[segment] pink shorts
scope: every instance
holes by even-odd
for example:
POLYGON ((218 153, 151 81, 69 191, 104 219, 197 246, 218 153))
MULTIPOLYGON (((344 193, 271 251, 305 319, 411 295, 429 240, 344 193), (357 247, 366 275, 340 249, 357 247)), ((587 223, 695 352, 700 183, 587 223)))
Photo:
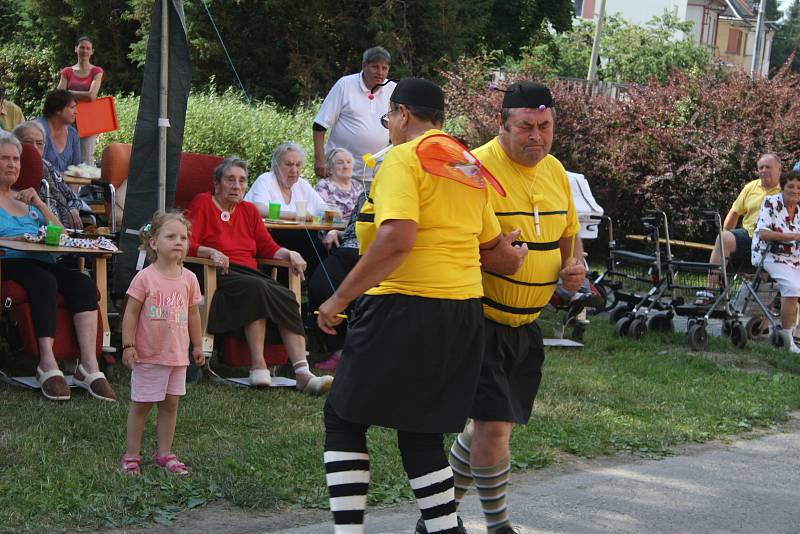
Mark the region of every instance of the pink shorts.
POLYGON ((170 366, 146 363, 135 363, 131 375, 131 400, 137 402, 159 402, 165 400, 167 394, 178 396, 186 395, 186 376, 187 366, 170 366))

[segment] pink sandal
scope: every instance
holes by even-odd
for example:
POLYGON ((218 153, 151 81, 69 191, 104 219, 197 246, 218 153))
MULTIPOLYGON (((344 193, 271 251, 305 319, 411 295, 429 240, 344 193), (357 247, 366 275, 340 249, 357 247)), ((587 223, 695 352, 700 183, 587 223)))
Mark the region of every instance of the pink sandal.
POLYGON ((141 455, 132 455, 124 454, 121 459, 121 468, 122 473, 129 475, 141 475, 141 455))
POLYGON ((185 464, 179 461, 174 453, 169 453, 166 455, 159 457, 157 452, 155 453, 153 459, 158 466, 167 470, 172 474, 180 476, 186 476, 190 474, 185 464))

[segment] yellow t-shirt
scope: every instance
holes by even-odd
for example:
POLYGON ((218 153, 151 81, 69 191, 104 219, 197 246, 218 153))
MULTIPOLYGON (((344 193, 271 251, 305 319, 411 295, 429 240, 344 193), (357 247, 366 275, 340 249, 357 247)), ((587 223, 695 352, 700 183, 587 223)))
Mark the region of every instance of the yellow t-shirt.
POLYGON ((759 178, 746 184, 731 207, 731 209, 742 216, 742 227, 746 229, 752 239, 763 202, 766 196, 780 193, 781 190, 779 184, 768 190, 763 189, 761 178, 759 178))
POLYGON ((423 138, 443 132, 436 130, 430 130, 414 140, 394 147, 387 155, 372 185, 369 196, 362 208, 356 228, 362 255, 372 245, 381 224, 388 220, 414 220, 418 226, 414 247, 402 264, 376 287, 366 292, 371 296, 396 293, 433 298, 460 300, 482 297, 483 293, 480 268, 479 244, 490 241, 500 235, 500 226, 489 205, 487 189, 475 189, 447 178, 431 175, 423 170, 416 154, 416 147, 423 138))
POLYGON ((504 234, 520 228, 519 241, 528 243, 530 251, 521 269, 511 277, 483 272, 484 298, 484 312, 486 317, 496 322, 515 327, 533 322, 550 299, 556 287, 562 263, 558 240, 578 234, 579 223, 567 175, 562 165, 555 157, 548 155, 534 167, 521 166, 511 161, 496 138, 473 152, 502 184, 508 195, 503 198, 491 188, 490 200, 504 234), (538 207, 539 229, 537 234, 535 213, 538 207))

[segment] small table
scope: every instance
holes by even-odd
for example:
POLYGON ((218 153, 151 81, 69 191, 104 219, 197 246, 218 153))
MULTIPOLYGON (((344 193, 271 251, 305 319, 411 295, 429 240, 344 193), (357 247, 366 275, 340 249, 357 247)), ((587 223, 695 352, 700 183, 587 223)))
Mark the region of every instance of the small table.
POLYGON ((301 223, 290 221, 275 222, 274 220, 264 219, 264 224, 267 229, 278 230, 298 230, 319 231, 342 230, 346 228, 346 224, 340 224, 336 225, 332 224, 327 224, 301 223))
MULTIPOLYGON (((0 239, 0 247, 19 251, 90 255, 95 257, 95 280, 100 296, 99 304, 103 328, 103 347, 110 346, 110 329, 108 321, 107 278, 107 259, 113 255, 122 253, 119 251, 112 251, 97 249, 75 247, 53 246, 21 240, 7 239, 0 239)), ((0 280, 2 263, 0 261, 0 280)))

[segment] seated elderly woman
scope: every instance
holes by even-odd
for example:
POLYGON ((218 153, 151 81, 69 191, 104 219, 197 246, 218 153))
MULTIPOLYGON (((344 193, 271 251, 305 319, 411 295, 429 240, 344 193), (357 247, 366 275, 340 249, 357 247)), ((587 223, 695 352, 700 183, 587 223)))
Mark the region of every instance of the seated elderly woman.
POLYGON ((43 158, 53 165, 57 172, 62 173, 71 165, 80 165, 81 159, 80 138, 74 125, 77 114, 77 101, 75 96, 67 90, 56 90, 46 94, 42 116, 35 120, 43 127, 45 134, 45 146, 43 158))
MULTIPOLYGON (((96 350, 97 322, 97 308, 96 287, 89 277, 56 264, 52 254, 6 250, 2 262, 3 278, 19 283, 26 291, 30 300, 35 332, 38 340, 40 359, 37 369, 37 378, 43 395, 49 400, 69 400, 70 390, 56 362, 53 347, 56 324, 56 306, 57 292, 61 293, 72 313, 81 355, 74 377, 74 382, 97 399, 116 401, 115 394, 103 373, 99 371, 96 350)), ((19 237, 26 233, 36 234, 40 226, 49 222, 58 225, 59 221, 32 187, 18 192, 11 189, 19 176, 22 146, 14 136, 0 136, 0 236, 6 238, 19 237)))
POLYGON ((327 204, 336 207, 341 213, 343 220, 349 220, 351 214, 360 194, 365 190, 360 182, 352 180, 353 172, 353 155, 345 148, 334 148, 327 153, 325 164, 326 176, 317 183, 314 189, 327 204))
MULTIPOLYGON (((276 148, 272 157, 271 170, 258 176, 243 199, 254 203, 265 218, 268 214, 268 204, 278 202, 281 206, 281 217, 295 219, 296 203, 300 201, 306 202, 308 216, 326 211, 326 203, 314 190, 307 180, 301 177, 300 172, 306 160, 306 152, 301 146, 293 142, 284 142, 276 148)), ((277 230, 272 232, 275 241, 285 247, 298 251, 308 263, 308 273, 312 274, 319 262, 318 258, 326 254, 316 233, 307 234, 296 230, 277 230)))
POLYGON ((235 157, 228 157, 214 171, 214 192, 198 194, 191 203, 187 214, 192 223, 191 242, 188 254, 211 259, 222 271, 217 280, 217 290, 211 303, 207 330, 214 334, 231 333, 243 329, 251 355, 252 364, 250 372, 251 383, 256 386, 269 386, 271 379, 263 355, 267 324, 273 324, 277 327, 294 368, 298 389, 306 393, 319 394, 329 391, 332 381, 330 376, 316 377, 311 373, 306 357, 306 345, 299 307, 292 292, 258 270, 257 258, 288 260, 294 272, 301 274, 307 264, 298 253, 276 245, 263 223, 257 207, 242 199, 247 186, 247 162, 235 157))
MULTIPOLYGON (((309 304, 312 309, 316 309, 331 296, 355 266, 359 259, 359 243, 355 230, 359 212, 366 199, 366 194, 362 192, 358 197, 347 226, 344 231, 336 230, 329 231, 325 239, 325 246, 330 249, 330 254, 322 261, 323 268, 317 269, 312 275, 308 283, 309 304)), ((329 355, 314 366, 318 369, 334 371, 339 362, 347 330, 347 323, 343 322, 335 327, 336 334, 329 334, 319 330, 329 355)))
POLYGON ((780 177, 781 193, 765 198, 756 226, 752 248, 752 263, 757 266, 763 259, 764 268, 778 284, 781 296, 781 322, 785 344, 792 353, 800 353, 800 349, 795 343, 793 338, 795 333, 800 292, 800 229, 800 213, 798 213, 798 202, 800 202, 800 171, 784 172, 780 177))
MULTIPOLYGON (((33 145, 42 157, 44 175, 39 190, 39 194, 42 198, 49 189, 51 207, 63 226, 79 230, 83 228, 81 217, 81 209, 88 213, 90 209, 65 182, 50 162, 44 159, 45 133, 41 124, 35 121, 26 121, 14 128, 13 133, 22 143, 33 145)), ((93 223, 93 218, 90 213, 85 214, 93 223)))

